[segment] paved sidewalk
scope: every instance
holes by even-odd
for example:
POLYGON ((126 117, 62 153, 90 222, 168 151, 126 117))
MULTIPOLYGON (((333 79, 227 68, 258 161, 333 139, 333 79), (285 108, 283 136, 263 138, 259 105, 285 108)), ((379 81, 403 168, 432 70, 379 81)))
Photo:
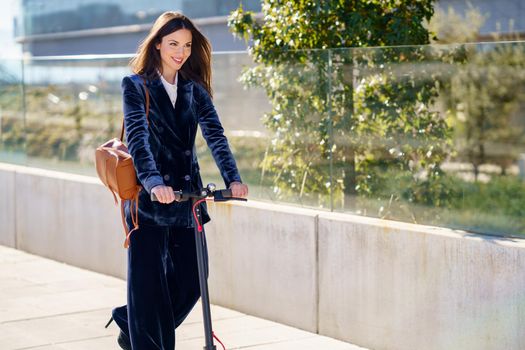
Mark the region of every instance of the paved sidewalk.
MULTIPOLYGON (((120 349, 116 343, 118 329, 114 323, 107 329, 103 328, 110 316, 111 308, 125 303, 125 282, 119 279, 99 274, 9 248, 0 246, 0 350, 28 349, 49 350, 85 350, 120 349)), ((217 306, 212 306, 214 331, 221 339, 228 349, 279 350, 309 349, 314 350, 366 350, 360 347, 269 321, 217 306)), ((201 308, 197 306, 177 331, 177 350, 202 350, 204 343, 201 316, 201 308)), ((222 348, 217 343, 217 350, 222 348)))

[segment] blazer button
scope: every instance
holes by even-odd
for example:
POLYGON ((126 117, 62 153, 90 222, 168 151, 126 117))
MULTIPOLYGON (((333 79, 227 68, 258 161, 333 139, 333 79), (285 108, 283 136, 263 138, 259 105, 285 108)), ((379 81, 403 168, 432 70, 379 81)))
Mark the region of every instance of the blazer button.
POLYGON ((170 179, 170 175, 167 174, 163 176, 164 180, 168 181, 170 179))
POLYGON ((161 132, 161 134, 164 130, 165 129, 161 126, 158 127, 159 132, 161 132))
POLYGON ((189 150, 187 150, 184 152, 186 156, 190 156, 191 155, 191 151, 189 150))
POLYGON ((187 175, 183 177, 185 178, 184 179, 187 181, 188 181, 192 178, 188 175, 187 175))

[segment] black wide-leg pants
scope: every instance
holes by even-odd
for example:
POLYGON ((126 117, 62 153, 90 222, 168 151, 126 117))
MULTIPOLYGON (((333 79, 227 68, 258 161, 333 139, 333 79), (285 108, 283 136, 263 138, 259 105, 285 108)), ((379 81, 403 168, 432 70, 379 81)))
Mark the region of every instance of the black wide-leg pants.
MULTIPOLYGON (((128 249, 127 304, 113 309, 113 316, 123 333, 130 339, 133 350, 173 350, 175 346, 175 329, 183 322, 198 300, 200 296, 194 229, 190 228, 171 226, 155 226, 140 224, 140 228, 132 233, 130 245, 128 249)), ((208 276, 208 260, 205 237, 203 235, 205 264, 206 276, 208 276)))

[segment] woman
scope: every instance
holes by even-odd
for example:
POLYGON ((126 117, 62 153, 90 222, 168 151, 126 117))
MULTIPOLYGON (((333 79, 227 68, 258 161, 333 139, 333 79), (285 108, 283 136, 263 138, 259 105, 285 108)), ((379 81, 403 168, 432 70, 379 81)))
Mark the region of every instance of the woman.
MULTIPOLYGON (((227 188, 231 188, 233 197, 247 197, 248 187, 242 183, 238 170, 211 99, 211 48, 208 41, 187 17, 175 12, 164 12, 155 22, 149 34, 140 45, 136 57, 130 62, 135 74, 124 78, 122 82, 126 139, 142 189, 139 194, 138 220, 141 226, 130 236, 128 259, 127 305, 113 309, 112 317, 121 329, 117 343, 124 349, 142 350, 159 349, 175 349, 175 330, 184 320, 200 296, 193 225, 190 202, 176 202, 173 190, 193 190, 203 187, 194 145, 198 124, 219 168, 227 188), (149 94, 149 112, 146 119, 146 99, 149 94), (150 199, 151 192, 155 194, 159 201, 154 203, 150 199)), ((125 214, 128 227, 132 228, 130 205, 126 201, 125 214)), ((203 203, 201 209, 203 224, 210 220, 203 203)))

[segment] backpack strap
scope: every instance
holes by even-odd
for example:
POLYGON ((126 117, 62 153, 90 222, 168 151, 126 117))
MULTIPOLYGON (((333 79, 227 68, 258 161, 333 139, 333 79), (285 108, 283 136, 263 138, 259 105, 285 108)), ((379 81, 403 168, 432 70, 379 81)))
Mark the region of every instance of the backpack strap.
POLYGON ((130 244, 130 239, 131 233, 138 229, 139 228, 138 221, 138 190, 135 196, 131 201, 130 206, 130 210, 133 227, 133 229, 129 230, 125 221, 124 205, 124 201, 121 201, 121 214, 123 225, 125 229, 126 237, 124 244, 124 248, 128 248, 130 244))

